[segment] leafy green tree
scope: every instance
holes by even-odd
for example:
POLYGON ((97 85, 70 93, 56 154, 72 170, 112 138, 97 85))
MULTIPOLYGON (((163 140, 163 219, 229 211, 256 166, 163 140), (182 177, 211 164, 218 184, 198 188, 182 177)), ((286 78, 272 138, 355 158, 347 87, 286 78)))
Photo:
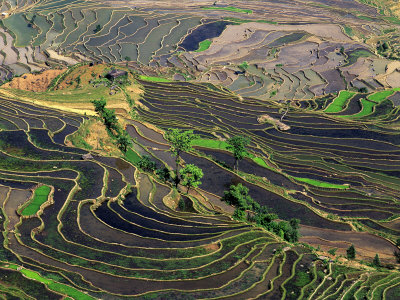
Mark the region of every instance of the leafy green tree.
POLYGON ((228 145, 227 149, 232 151, 235 159, 234 166, 237 170, 238 168, 238 162, 248 155, 248 152, 246 148, 250 143, 250 139, 248 137, 240 136, 235 136, 227 140, 228 145))
POLYGON ((164 167, 165 168, 157 169, 156 172, 157 176, 159 176, 159 178, 165 182, 169 181, 171 178, 170 170, 168 168, 164 167))
POLYGON ((252 208, 251 207, 251 206, 254 202, 254 201, 249 194, 248 196, 249 189, 241 184, 240 182, 239 184, 235 185, 231 185, 228 191, 224 191, 224 195, 221 200, 226 202, 231 205, 233 205, 239 208, 244 210, 252 208))
POLYGON ((156 169, 156 163, 147 155, 143 155, 143 156, 138 163, 138 167, 143 170, 145 171, 152 172, 156 169))
POLYGON ((190 188, 192 187, 197 188, 201 183, 200 179, 201 180, 203 176, 204 175, 202 170, 198 167, 192 164, 188 164, 178 172, 180 173, 182 180, 182 185, 183 185, 187 187, 187 192, 188 194, 190 188))
POLYGON ((105 108, 102 115, 104 122, 105 126, 110 130, 112 129, 117 130, 118 128, 118 121, 115 112, 115 110, 112 110, 105 108))
POLYGON ((354 245, 352 245, 346 250, 347 256, 347 258, 350 259, 355 259, 356 255, 356 251, 354 245))
POLYGON ((106 104, 106 100, 103 98, 99 99, 101 100, 93 100, 92 102, 94 106, 96 112, 101 116, 104 111, 106 104))
POLYGON ((296 230, 299 229, 300 220, 295 218, 292 218, 289 222, 291 227, 296 230))
POLYGON ((379 267, 381 266, 380 259, 378 254, 376 254, 373 261, 373 265, 377 266, 375 267, 379 267))
POLYGON ((245 210, 244 210, 240 208, 236 208, 234 212, 233 217, 235 220, 244 221, 246 217, 246 213, 245 210))
POLYGON ((124 130, 123 132, 117 135, 117 145, 120 150, 125 153, 130 145, 132 145, 131 138, 128 133, 124 130))
POLYGON ((179 174, 179 170, 180 156, 182 152, 187 151, 192 151, 192 141, 198 137, 194 134, 192 130, 183 131, 179 129, 168 129, 165 134, 165 138, 171 145, 170 152, 171 150, 172 155, 176 157, 175 161, 176 165, 175 172, 175 182, 176 188, 180 181, 179 174))
POLYGON ((396 246, 399 247, 400 247, 400 238, 397 238, 396 241, 396 246))

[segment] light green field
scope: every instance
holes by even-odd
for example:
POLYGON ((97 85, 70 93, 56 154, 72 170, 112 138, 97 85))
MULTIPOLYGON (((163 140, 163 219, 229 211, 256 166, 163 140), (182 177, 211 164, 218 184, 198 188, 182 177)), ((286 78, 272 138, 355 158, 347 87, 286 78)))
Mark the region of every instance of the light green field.
POLYGON ((339 189, 346 189, 350 187, 347 185, 343 185, 335 184, 324 182, 317 180, 307 178, 293 177, 292 178, 298 181, 302 182, 318 187, 328 188, 339 189))
POLYGON ((47 201, 51 188, 48 186, 44 185, 39 187, 35 190, 33 198, 30 202, 23 210, 21 213, 24 216, 31 216, 36 214, 40 208, 40 207, 43 203, 47 201))
POLYGON ((223 7, 212 6, 208 7, 202 7, 202 9, 207 10, 224 10, 234 12, 244 13, 248 14, 252 14, 253 11, 249 9, 243 9, 231 6, 223 7))
POLYGON ((164 78, 152 76, 141 75, 140 74, 139 79, 147 81, 158 82, 171 82, 173 81, 165 78, 164 78))
POLYGON ((367 99, 372 101, 379 102, 383 101, 384 100, 388 97, 392 95, 397 91, 400 91, 400 88, 393 88, 395 89, 391 89, 375 93, 367 97, 367 99))
POLYGON ((201 52, 206 50, 211 46, 212 42, 211 40, 205 40, 199 43, 199 48, 194 52, 201 52))
POLYGON ((324 112, 329 113, 335 113, 339 112, 343 110, 347 102, 350 98, 354 96, 355 92, 343 91, 341 91, 338 96, 338 97, 334 99, 334 100, 324 111, 324 112))
MULTIPOLYGON (((74 299, 85 299, 83 300, 96 299, 70 286, 63 284, 57 283, 40 275, 39 273, 26 269, 24 269, 24 268, 19 270, 24 276, 30 279, 32 279, 42 283, 46 285, 49 289, 62 294, 67 295, 73 298, 74 299)), ((19 266, 15 265, 9 265, 8 267, 9 269, 18 270, 19 266)))
MULTIPOLYGON (((215 140, 207 139, 197 139, 192 142, 192 146, 195 146, 207 148, 221 150, 229 151, 228 148, 228 143, 224 141, 215 140)), ((263 159, 252 154, 250 154, 247 156, 251 159, 256 163, 261 166, 266 168, 270 168, 265 162, 263 159)))

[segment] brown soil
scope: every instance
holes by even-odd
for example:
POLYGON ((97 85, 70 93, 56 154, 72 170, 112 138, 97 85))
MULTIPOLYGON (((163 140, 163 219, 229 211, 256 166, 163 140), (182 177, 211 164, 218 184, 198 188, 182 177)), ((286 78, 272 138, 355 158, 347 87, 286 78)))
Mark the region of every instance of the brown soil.
POLYGON ((25 74, 20 77, 15 77, 12 81, 7 83, 2 86, 8 88, 12 88, 30 91, 38 92, 42 92, 46 91, 52 80, 60 74, 66 70, 64 69, 62 70, 46 70, 39 74, 25 74))
MULTIPOLYGON (((86 124, 81 125, 84 126, 86 130, 83 130, 89 133, 87 135, 81 134, 81 130, 75 133, 76 135, 80 135, 86 143, 93 147, 93 150, 99 151, 101 154, 108 155, 112 154, 116 155, 120 155, 120 152, 116 145, 113 142, 111 138, 108 134, 104 125, 99 121, 94 119, 90 119, 86 124)), ((71 141, 67 140, 67 145, 72 145, 71 141)))
POLYGON ((219 245, 215 243, 213 243, 211 244, 205 245, 203 246, 205 249, 206 250, 210 252, 211 252, 215 251, 219 249, 219 245))

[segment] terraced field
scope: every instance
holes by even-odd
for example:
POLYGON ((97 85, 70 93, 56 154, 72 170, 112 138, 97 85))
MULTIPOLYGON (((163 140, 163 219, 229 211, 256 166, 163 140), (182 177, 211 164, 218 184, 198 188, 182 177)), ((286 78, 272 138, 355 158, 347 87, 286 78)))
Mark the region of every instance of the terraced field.
MULTIPOLYGON (((308 246, 287 243, 266 230, 230 219, 231 208, 219 199, 228 184, 242 182, 249 188, 251 196, 259 203, 271 207, 282 219, 301 218, 301 240, 327 250, 335 247, 341 255, 351 242, 356 246, 358 258, 370 261, 377 251, 383 264, 394 264, 393 252, 397 249, 390 241, 399 236, 396 228, 399 190, 396 169, 397 135, 375 122, 374 127, 352 123, 345 118, 336 119, 310 110, 292 107, 283 120, 291 129, 287 131, 277 130, 273 124, 259 123, 257 119, 260 114, 280 118, 280 105, 273 102, 267 103, 248 98, 241 100, 229 92, 203 84, 173 83, 159 83, 141 80, 145 93, 137 110, 139 120, 128 120, 127 131, 135 141, 131 151, 152 156, 159 165, 173 166, 168 144, 160 132, 148 127, 148 121, 162 129, 167 127, 192 128, 201 136, 195 151, 182 154, 185 163, 194 163, 206 171, 200 188, 185 197, 150 173, 145 173, 122 157, 105 157, 92 152, 92 159, 81 159, 88 151, 64 145, 66 138, 77 130, 86 117, 7 99, 0 100, 1 147, 0 198, 2 207, 1 294, 19 297, 40 295, 53 299, 65 295, 75 299, 112 298, 196 299, 225 297, 237 299, 252 298, 278 298, 334 299, 338 297, 355 295, 381 298, 396 293, 400 278, 399 273, 339 265, 328 258, 320 257, 308 246), (233 158, 229 152, 208 145, 219 136, 240 134, 252 136, 251 157, 241 162, 239 172, 232 172, 233 158), (384 160, 380 155, 381 147, 392 147, 389 156, 384 160), (368 232, 351 231, 352 226, 359 226, 368 232), (385 239, 373 234, 376 230, 384 234, 385 239), (340 140, 331 135, 340 131, 340 140)), ((371 95, 365 98, 376 99, 381 95, 371 95)))
POLYGON ((399 299, 400 215, 400 68, 396 52, 399 44, 397 10, 393 1, 291 0, 267 1, 236 1, 229 4, 186 1, 138 1, 26 0, 4 1, 0 2, 0 79, 10 82, 0 87, 0 224, 2 228, 0 255, 0 297, 6 299, 381 299, 399 299), (237 221, 237 208, 222 200, 227 190, 240 183, 247 188, 252 199, 281 221, 300 220, 298 241, 289 242, 282 229, 277 231, 256 222, 257 212, 246 210, 246 221, 237 221), (193 164, 204 171, 200 186, 189 190, 162 176, 161 170, 171 172, 180 164, 181 168, 193 164), (179 164, 174 160, 166 129, 192 129, 196 135, 192 149, 181 152, 179 164), (248 154, 237 164, 227 142, 233 136, 249 137, 248 154), (118 125, 116 129, 106 127, 106 119, 91 102, 105 97, 107 106, 118 125), (126 134, 128 148, 122 150, 117 134, 126 134), (155 171, 142 165, 147 158, 154 164, 155 171), (356 250, 355 259, 348 252, 352 244, 356 250), (116 68, 122 77, 111 77, 116 68))
POLYGON ((399 22, 390 10, 379 13, 375 7, 376 1, 364 1, 338 5, 337 1, 296 2, 286 0, 258 3, 240 1, 234 6, 217 5, 212 7, 181 1, 173 6, 161 2, 156 10, 144 0, 139 5, 126 0, 125 7, 111 0, 99 6, 97 2, 79 0, 75 1, 3 1, 0 11, 4 13, 0 31, 0 78, 4 80, 13 76, 57 66, 73 65, 84 60, 110 63, 131 61, 136 63, 136 69, 146 75, 157 73, 172 79, 206 82, 225 86, 245 97, 254 97, 262 100, 307 99, 347 89, 373 91, 397 86, 400 79, 397 69, 397 63, 391 62, 389 55, 379 55, 376 50, 377 41, 390 41, 393 54, 399 43, 397 29, 393 27, 399 22), (346 9, 351 10, 347 15, 342 12, 346 9), (342 9, 331 9, 335 4, 342 9), (253 5, 260 6, 256 10, 253 5))

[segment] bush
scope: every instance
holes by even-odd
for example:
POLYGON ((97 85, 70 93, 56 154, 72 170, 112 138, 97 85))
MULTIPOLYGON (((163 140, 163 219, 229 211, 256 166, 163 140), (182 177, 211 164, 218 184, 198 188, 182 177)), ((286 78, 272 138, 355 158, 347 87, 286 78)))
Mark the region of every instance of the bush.
POLYGON ((150 156, 146 155, 144 155, 140 160, 137 165, 138 165, 138 167, 144 171, 153 172, 156 168, 156 164, 155 162, 151 160, 150 156))
POLYGON ((346 250, 347 256, 347 258, 350 259, 355 259, 356 255, 356 251, 354 245, 352 245, 346 250))

